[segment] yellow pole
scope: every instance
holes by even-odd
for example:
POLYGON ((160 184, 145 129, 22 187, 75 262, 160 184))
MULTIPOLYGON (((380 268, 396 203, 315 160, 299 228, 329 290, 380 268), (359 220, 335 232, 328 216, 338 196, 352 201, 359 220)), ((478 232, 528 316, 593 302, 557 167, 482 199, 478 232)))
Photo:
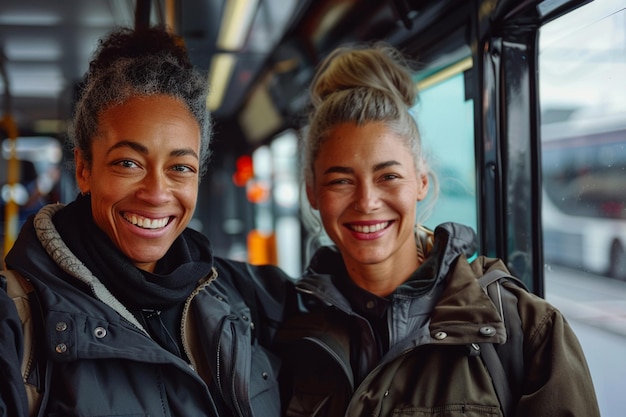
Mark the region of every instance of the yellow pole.
POLYGON ((19 181, 20 175, 20 167, 16 149, 17 135, 17 127, 12 117, 7 114, 2 119, 1 123, 8 136, 10 146, 9 151, 7 185, 10 191, 9 198, 5 205, 5 220, 4 257, 11 248, 17 236, 17 232, 19 212, 19 208, 13 197, 13 190, 15 186, 19 181))
POLYGON ((172 33, 178 33, 177 20, 176 9, 177 5, 175 0, 166 0, 165 7, 166 5, 165 14, 165 21, 166 25, 172 33))

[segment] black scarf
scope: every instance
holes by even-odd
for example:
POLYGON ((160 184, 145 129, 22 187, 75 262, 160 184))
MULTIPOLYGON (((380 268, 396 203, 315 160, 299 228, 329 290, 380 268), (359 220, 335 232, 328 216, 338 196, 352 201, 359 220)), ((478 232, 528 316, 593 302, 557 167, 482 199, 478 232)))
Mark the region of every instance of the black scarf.
POLYGON ((102 230, 93 221, 91 206, 91 198, 87 196, 80 196, 53 217, 53 221, 63 240, 69 248, 85 265, 123 304, 132 309, 141 309, 164 310, 180 304, 187 298, 200 279, 208 275, 213 265, 213 259, 209 240, 202 234, 187 228, 174 242, 163 258, 157 262, 154 273, 149 273, 138 268, 119 250, 102 230))

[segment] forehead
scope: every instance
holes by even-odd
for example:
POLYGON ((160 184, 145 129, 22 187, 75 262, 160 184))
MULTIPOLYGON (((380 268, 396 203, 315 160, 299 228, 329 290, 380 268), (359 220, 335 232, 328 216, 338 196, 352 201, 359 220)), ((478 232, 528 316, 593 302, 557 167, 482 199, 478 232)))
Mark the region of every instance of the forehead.
POLYGON ((170 147, 185 147, 200 148, 200 125, 185 105, 181 101, 168 96, 159 95, 147 97, 133 97, 121 104, 108 108, 101 113, 99 119, 99 137, 110 140, 127 140, 153 142, 170 147))
POLYGON ((392 159, 406 161, 412 161, 412 156, 405 139, 399 135, 382 122, 371 122, 361 125, 347 123, 339 124, 329 131, 321 145, 316 162, 335 164, 352 164, 367 161, 383 161, 392 159))

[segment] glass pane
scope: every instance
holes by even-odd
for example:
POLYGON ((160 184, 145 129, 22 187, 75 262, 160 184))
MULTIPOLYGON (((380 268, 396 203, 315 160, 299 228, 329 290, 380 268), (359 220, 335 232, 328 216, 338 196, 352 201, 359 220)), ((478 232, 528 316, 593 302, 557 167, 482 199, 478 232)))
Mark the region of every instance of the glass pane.
POLYGON ((562 311, 576 332, 586 353, 598 395, 602 416, 607 417, 621 417, 626 406, 626 324, 626 15, 623 0, 596 0, 548 24, 541 29, 539 61, 543 184, 543 221, 546 298, 562 311))
MULTIPOLYGON (((463 73, 458 74, 420 91, 419 102, 411 111, 416 115, 426 156, 438 179, 440 187, 440 194, 427 219, 421 223, 432 229, 441 223, 451 221, 461 223, 476 229, 477 225, 475 166, 475 154, 473 116, 473 101, 465 98, 465 85, 463 73)), ((427 207, 428 202, 418 203, 418 217, 421 213, 420 206, 427 207)))

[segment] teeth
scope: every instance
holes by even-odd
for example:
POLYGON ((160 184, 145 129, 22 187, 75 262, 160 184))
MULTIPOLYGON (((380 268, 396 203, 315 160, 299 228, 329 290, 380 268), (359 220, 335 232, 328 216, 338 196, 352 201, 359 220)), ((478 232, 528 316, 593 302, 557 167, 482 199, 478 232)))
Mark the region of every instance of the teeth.
POLYGON ((168 222, 168 218, 156 219, 151 219, 143 217, 139 217, 135 215, 130 215, 124 214, 124 218, 131 223, 145 229, 156 229, 161 228, 166 226, 168 222))
POLYGON ((373 233, 381 230, 387 227, 389 223, 390 222, 382 222, 384 223, 380 223, 373 225, 368 225, 364 226, 358 225, 351 225, 351 229, 357 232, 362 233, 373 233))

